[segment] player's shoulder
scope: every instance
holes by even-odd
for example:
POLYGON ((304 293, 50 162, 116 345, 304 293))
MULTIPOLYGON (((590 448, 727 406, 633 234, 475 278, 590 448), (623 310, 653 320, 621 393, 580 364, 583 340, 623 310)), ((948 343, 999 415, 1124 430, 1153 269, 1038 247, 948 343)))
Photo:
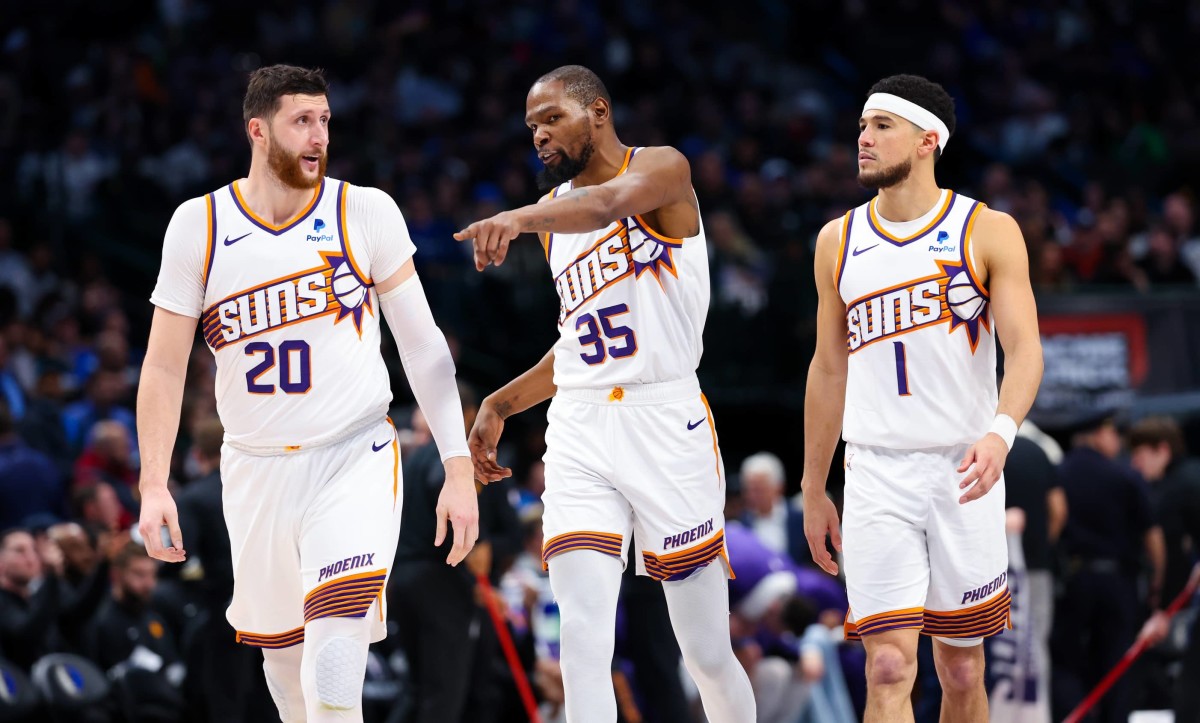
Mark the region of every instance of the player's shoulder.
POLYGON ((840 245, 845 221, 845 215, 840 215, 826 222, 818 232, 816 244, 818 252, 824 247, 832 245, 840 245))
POLYGON ((1020 233, 1019 225, 1011 215, 1005 212, 990 208, 981 202, 975 221, 975 234, 1000 235, 1011 233, 1020 233))
POLYGON ((673 146, 665 145, 661 146, 647 146, 637 148, 630 161, 631 168, 634 164, 643 165, 650 164, 690 168, 690 164, 684 154, 673 146))

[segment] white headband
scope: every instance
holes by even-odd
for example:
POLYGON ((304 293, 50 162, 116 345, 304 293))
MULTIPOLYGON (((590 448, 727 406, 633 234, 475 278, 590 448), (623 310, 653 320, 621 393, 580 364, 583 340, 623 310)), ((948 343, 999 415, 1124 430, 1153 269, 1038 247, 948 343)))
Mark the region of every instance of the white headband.
POLYGON ((913 123, 923 130, 938 132, 938 148, 944 152, 945 147, 950 135, 948 128, 942 120, 926 109, 904 98, 889 93, 874 93, 867 100, 863 110, 864 117, 870 109, 893 113, 913 123))

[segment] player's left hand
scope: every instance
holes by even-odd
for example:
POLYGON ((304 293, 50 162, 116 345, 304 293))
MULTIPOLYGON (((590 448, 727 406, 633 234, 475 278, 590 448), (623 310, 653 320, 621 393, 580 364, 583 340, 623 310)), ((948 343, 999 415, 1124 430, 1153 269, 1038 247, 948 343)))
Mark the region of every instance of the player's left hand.
POLYGON ((999 479, 1004 467, 1008 451, 1007 445, 999 435, 994 432, 990 432, 968 449, 957 471, 961 473, 971 470, 961 482, 959 488, 968 490, 959 498, 960 505, 982 497, 989 492, 999 479))
POLYGON ((453 529, 453 545, 446 562, 452 566, 457 566, 473 548, 479 533, 479 519, 478 504, 472 464, 468 457, 453 457, 445 461, 446 477, 436 507, 437 524, 434 545, 441 546, 447 535, 447 522, 453 529))
POLYGON ((482 271, 490 263, 496 266, 501 265, 505 259, 510 242, 522 232, 517 216, 513 211, 506 211, 489 218, 475 222, 453 235, 457 241, 474 240, 474 259, 477 270, 482 271))

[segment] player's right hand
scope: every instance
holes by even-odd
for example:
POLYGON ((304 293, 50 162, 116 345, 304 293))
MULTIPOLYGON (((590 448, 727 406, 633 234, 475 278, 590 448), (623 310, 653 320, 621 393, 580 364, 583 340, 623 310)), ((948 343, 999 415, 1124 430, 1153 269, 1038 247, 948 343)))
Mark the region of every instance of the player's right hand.
POLYGON ((140 519, 138 528, 148 554, 152 558, 168 562, 183 562, 187 558, 183 546, 176 505, 166 485, 158 485, 150 487, 142 486, 140 519), (166 548, 163 543, 161 530, 164 525, 168 528, 171 546, 166 548))
POLYGON ((485 485, 489 483, 512 476, 512 470, 499 465, 496 460, 497 446, 505 424, 504 419, 491 403, 485 400, 478 412, 468 438, 476 479, 485 485))
POLYGON ((841 551, 842 545, 838 515, 835 505, 823 490, 803 493, 803 521, 805 534, 813 560, 821 569, 832 575, 838 575, 838 566, 829 552, 826 543, 826 534, 830 536, 836 550, 841 551))

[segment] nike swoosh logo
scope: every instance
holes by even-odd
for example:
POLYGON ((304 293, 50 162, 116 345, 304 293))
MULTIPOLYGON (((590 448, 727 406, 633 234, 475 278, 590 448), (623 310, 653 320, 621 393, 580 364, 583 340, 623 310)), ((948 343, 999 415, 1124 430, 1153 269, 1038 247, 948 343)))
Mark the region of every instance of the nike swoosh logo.
POLYGON ((852 250, 852 256, 857 256, 870 250, 878 246, 880 244, 876 244, 869 247, 858 249, 852 250))
POLYGON ((688 422, 687 426, 688 431, 693 430, 706 421, 707 417, 695 422, 688 422))
POLYGON ((372 442, 372 451, 377 452, 383 449, 391 444, 391 439, 381 444, 377 445, 372 442))
POLYGON ((252 232, 238 237, 231 240, 227 235, 223 241, 225 246, 229 246, 234 244, 252 234, 252 232))

